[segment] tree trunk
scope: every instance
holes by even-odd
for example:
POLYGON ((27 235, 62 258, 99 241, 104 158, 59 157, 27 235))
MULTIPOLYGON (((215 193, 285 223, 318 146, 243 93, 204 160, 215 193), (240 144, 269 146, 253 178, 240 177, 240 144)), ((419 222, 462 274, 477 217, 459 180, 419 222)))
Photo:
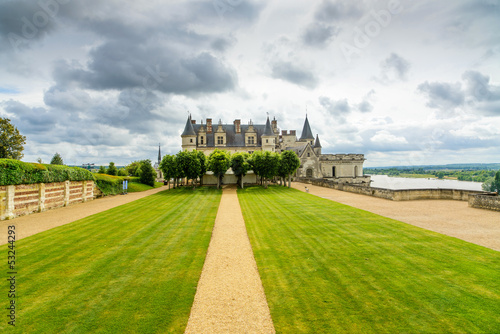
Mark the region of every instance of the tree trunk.
POLYGON ((290 189, 291 185, 291 174, 289 174, 288 177, 288 186, 290 189))
POLYGON ((220 176, 218 176, 217 179, 218 180, 217 185, 217 189, 220 189, 220 176))
POLYGON ((244 186, 243 177, 241 177, 241 189, 244 189, 244 186))

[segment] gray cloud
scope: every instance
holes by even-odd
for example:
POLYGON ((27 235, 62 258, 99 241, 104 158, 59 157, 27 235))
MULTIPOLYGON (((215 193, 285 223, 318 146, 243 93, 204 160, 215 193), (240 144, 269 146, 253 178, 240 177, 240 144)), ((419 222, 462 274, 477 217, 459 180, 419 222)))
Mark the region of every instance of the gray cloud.
POLYGON ((272 77, 277 79, 281 79, 300 86, 311 89, 315 88, 318 84, 318 80, 316 76, 310 71, 309 71, 302 66, 297 65, 287 61, 277 61, 271 64, 272 77))
POLYGON ((303 35, 302 34, 302 39, 303 43, 309 46, 315 46, 319 47, 324 46, 334 39, 334 37, 338 35, 339 29, 334 26, 322 23, 323 22, 314 22, 307 27, 303 35))
POLYGON ((381 62, 382 78, 383 81, 391 80, 392 75, 391 74, 395 75, 396 79, 403 80, 403 81, 407 79, 407 75, 409 71, 410 67, 410 63, 406 60, 400 56, 395 53, 391 53, 391 55, 381 62))
POLYGON ((463 105, 465 98, 464 94, 461 88, 461 84, 457 83, 453 84, 440 82, 434 82, 430 83, 427 81, 418 86, 418 90, 422 93, 426 95, 428 98, 427 106, 431 108, 438 109, 445 111, 453 111, 457 107, 463 105))
POLYGON ((465 82, 463 86, 460 82, 454 84, 442 82, 436 82, 430 83, 426 81, 418 86, 418 91, 426 95, 428 99, 427 106, 431 108, 438 109, 445 113, 453 112, 455 108, 463 107, 470 111, 479 113, 490 116, 500 115, 500 86, 491 85, 489 77, 476 71, 467 71, 463 73, 462 78, 465 82))
POLYGON ((359 3, 350 1, 334 1, 324 0, 317 9, 315 13, 315 19, 319 21, 329 23, 342 20, 349 19, 355 19, 359 18, 363 15, 364 11, 360 7, 359 3))

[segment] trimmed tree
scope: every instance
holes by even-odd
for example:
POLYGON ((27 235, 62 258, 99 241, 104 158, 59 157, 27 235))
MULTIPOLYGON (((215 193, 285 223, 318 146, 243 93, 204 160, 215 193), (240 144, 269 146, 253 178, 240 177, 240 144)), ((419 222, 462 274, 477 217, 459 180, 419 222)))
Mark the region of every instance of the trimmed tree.
POLYGON ((203 177, 206 173, 207 169, 207 158, 205 154, 201 151, 193 151, 197 154, 199 161, 200 159, 200 171, 199 175, 200 181, 200 186, 204 185, 203 184, 203 177))
POLYGON ((133 161, 125 167, 126 171, 127 171, 128 175, 133 176, 139 176, 140 164, 142 163, 139 161, 133 161))
POLYGON ((277 175, 278 169, 279 157, 277 153, 266 151, 255 151, 251 157, 251 163, 254 173, 258 175, 261 179, 261 185, 264 183, 265 188, 267 188, 267 182, 263 182, 267 179, 268 180, 272 178, 277 175))
POLYGON ((175 156, 171 155, 165 155, 162 160, 159 167, 162 172, 163 172, 164 178, 168 180, 169 188, 170 190, 170 179, 174 179, 174 188, 175 186, 175 179, 177 176, 177 165, 176 161, 175 156))
POLYGON ((229 154, 225 151, 218 149, 216 149, 209 155, 208 160, 207 169, 213 172, 217 179, 217 189, 220 189, 220 181, 224 174, 226 173, 230 166, 230 158, 229 154))
POLYGON ((104 166, 100 166, 98 172, 98 173, 102 174, 106 174, 106 168, 104 166))
POLYGON ((51 161, 50 164, 55 165, 64 165, 63 160, 60 154, 56 152, 51 161))
POLYGON ((186 177, 189 181, 190 178, 192 181, 193 189, 195 186, 195 181, 200 174, 201 168, 201 164, 196 151, 186 152, 188 151, 182 151, 176 154, 176 159, 178 167, 182 172, 182 175, 186 177))
POLYGON ((291 187, 291 175, 294 174, 299 167, 300 165, 300 160, 296 153, 293 151, 284 151, 281 153, 279 167, 280 175, 282 174, 286 176, 288 176, 288 187, 291 187))
POLYGON ((248 161, 248 153, 236 153, 231 156, 231 167, 234 173, 237 177, 238 179, 238 183, 243 190, 244 187, 243 178, 247 173, 250 169, 250 165, 248 161))
POLYGON ((142 160, 140 166, 140 175, 139 179, 141 183, 154 187, 155 183, 156 175, 156 173, 154 169, 151 164, 151 160, 147 159, 146 160, 142 160))
POLYGON ((23 146, 26 142, 26 137, 21 135, 16 127, 15 127, 10 123, 10 119, 6 118, 0 118, 0 158, 9 159, 13 159, 20 160, 24 156, 22 152, 24 150, 24 146, 23 146))

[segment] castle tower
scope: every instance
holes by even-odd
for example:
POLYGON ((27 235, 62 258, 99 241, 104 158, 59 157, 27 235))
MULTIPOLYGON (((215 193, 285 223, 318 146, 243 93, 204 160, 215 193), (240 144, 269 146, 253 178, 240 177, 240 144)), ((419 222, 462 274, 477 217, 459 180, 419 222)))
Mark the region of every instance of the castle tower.
POLYGON ((262 141, 262 151, 269 151, 274 152, 275 150, 276 142, 275 144, 276 137, 271 125, 269 118, 268 116, 267 119, 265 127, 264 132, 261 137, 262 141))
POLYGON ((187 151, 197 150, 196 149, 196 133, 192 124, 191 115, 189 115, 183 133, 181 134, 182 142, 182 150, 187 151))
POLYGON ((158 165, 160 164, 162 159, 161 155, 161 151, 160 144, 159 144, 158 159, 158 165))
POLYGON ((317 134, 314 146, 314 151, 317 156, 321 155, 321 144, 319 139, 319 135, 317 134))
POLYGON ((308 120, 307 115, 306 113, 306 118, 304 124, 301 137, 300 137, 299 141, 302 142, 308 142, 312 147, 314 144, 314 136, 313 136, 308 120))

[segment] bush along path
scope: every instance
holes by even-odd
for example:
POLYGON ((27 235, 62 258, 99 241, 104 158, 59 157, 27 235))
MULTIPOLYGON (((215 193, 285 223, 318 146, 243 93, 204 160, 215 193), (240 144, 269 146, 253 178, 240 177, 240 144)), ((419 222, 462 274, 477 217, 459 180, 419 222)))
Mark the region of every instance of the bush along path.
POLYGON ((248 237, 235 188, 225 188, 220 203, 209 248, 188 323, 185 333, 271 333, 275 332, 264 292, 248 237))

